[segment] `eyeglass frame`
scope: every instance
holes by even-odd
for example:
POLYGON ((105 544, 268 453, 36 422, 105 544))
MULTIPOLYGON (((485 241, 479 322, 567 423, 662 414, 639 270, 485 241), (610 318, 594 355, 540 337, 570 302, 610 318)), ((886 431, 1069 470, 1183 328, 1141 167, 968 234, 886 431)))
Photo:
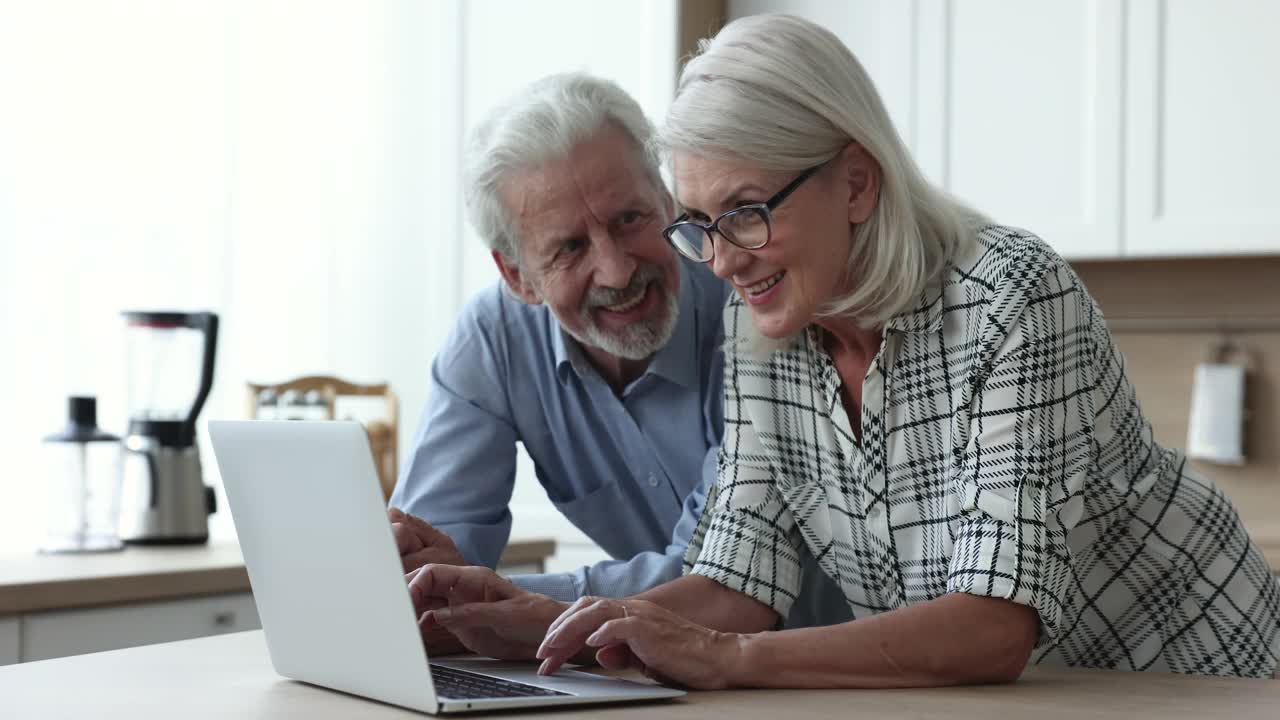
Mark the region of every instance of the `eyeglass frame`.
POLYGON ((714 259, 715 250, 714 237, 718 235, 743 250, 757 250, 766 246, 771 239, 772 233, 772 213, 778 206, 828 162, 823 162, 804 171, 765 202, 741 205, 723 213, 709 224, 700 223, 691 219, 687 212, 682 214, 662 231, 663 238, 681 255, 696 262, 707 263, 714 259), (746 211, 761 212, 766 225, 766 237, 764 242, 754 246, 744 245, 719 229, 719 224, 726 218, 746 211), (693 257, 681 249, 680 244, 672 239, 672 235, 680 225, 689 225, 700 228, 710 240, 711 253, 705 258, 693 257))

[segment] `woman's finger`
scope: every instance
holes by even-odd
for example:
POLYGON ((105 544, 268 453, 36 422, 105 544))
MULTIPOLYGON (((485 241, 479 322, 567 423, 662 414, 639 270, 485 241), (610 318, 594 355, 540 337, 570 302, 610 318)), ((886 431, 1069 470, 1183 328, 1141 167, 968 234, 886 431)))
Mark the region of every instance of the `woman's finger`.
POLYGON ((596 659, 602 668, 613 670, 624 670, 634 666, 638 663, 628 645, 618 644, 620 645, 608 645, 600 648, 596 654, 596 659))
POLYGON ((579 611, 598 601, 598 598, 591 596, 582 596, 576 600, 551 623, 547 628, 546 635, 550 635, 558 629, 558 627, 579 611))
MULTIPOLYGON (((562 629, 580 621, 578 620, 579 616, 593 608, 601 601, 597 598, 585 596, 575 601, 549 625, 540 648, 540 652, 544 648, 549 649, 554 646, 552 639, 558 637, 562 629)), ((539 658, 544 657, 540 654, 539 658)))
POLYGON ((562 655, 566 658, 571 657, 584 646, 585 638, 595 631, 603 624, 614 618, 623 617, 628 613, 617 600, 600 600, 566 618, 554 629, 548 631, 540 645, 538 657, 545 658, 553 654, 562 655))
POLYGON ((623 618, 636 615, 629 608, 625 601, 601 598, 570 615, 565 616, 559 624, 548 628, 545 638, 545 644, 551 648, 572 645, 581 645, 585 638, 604 623, 616 618, 623 618))
POLYGON ((618 613, 619 609, 603 604, 599 604, 579 612, 556 631, 554 638, 550 636, 544 638, 534 657, 545 660, 538 670, 540 674, 548 675, 553 673, 563 664, 575 656, 586 647, 586 638, 611 620, 608 613, 618 613))
POLYGON ((588 646, 598 648, 611 645, 627 645, 631 639, 643 632, 641 625, 641 619, 637 617, 626 617, 605 622, 583 641, 588 646))

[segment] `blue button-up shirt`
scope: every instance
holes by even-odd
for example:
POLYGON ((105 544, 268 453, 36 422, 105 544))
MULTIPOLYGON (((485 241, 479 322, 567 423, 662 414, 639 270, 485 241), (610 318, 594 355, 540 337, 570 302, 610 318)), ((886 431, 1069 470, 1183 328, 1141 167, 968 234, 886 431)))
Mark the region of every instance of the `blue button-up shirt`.
POLYGON ((567 601, 585 594, 617 596, 633 594, 680 575, 680 558, 701 507, 696 491, 715 471, 715 455, 722 432, 722 311, 728 288, 702 266, 681 262, 678 318, 670 341, 654 356, 644 374, 617 395, 544 305, 527 305, 494 285, 469 302, 432 367, 430 394, 412 450, 391 502, 450 534, 468 561, 493 567, 506 544, 511 526, 509 504, 515 479, 516 443, 522 443, 551 502, 574 524, 615 559, 569 573, 515 577, 518 585, 567 601))
MULTIPOLYGON (((617 395, 545 306, 525 304, 495 285, 478 294, 465 308, 433 364, 430 393, 411 452, 390 503, 446 531, 469 562, 494 567, 508 539, 512 520, 509 507, 516 475, 516 442, 523 443, 549 499, 568 519, 614 558, 567 573, 513 576, 516 585, 567 602, 583 595, 618 597, 636 594, 681 575, 681 562, 716 471, 716 457, 723 428, 722 312, 729 289, 704 266, 682 261, 678 319, 671 339, 652 359, 645 373, 617 395)), ((809 608, 793 611, 788 626, 838 622, 849 617, 843 598, 817 568, 805 574, 809 608)))

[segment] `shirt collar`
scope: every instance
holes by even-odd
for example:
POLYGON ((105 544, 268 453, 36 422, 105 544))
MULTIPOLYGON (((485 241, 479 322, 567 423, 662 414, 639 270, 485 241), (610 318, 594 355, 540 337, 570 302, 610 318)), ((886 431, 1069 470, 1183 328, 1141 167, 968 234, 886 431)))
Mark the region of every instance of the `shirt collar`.
POLYGON ((905 311, 889 319, 885 326, 886 330, 911 333, 924 333, 937 332, 943 325, 943 287, 946 271, 940 273, 925 286, 910 310, 905 311))
MULTIPOLYGON (((668 342, 653 356, 644 374, 653 374, 686 388, 697 387, 698 375, 695 353, 696 347, 696 310, 695 293, 690 275, 682 262, 677 262, 679 277, 678 313, 676 325, 668 342)), ((575 372, 581 377, 587 368, 591 368, 590 362, 579 343, 566 332, 555 317, 550 315, 553 326, 552 343, 556 370, 561 382, 567 381, 569 372, 575 372)))

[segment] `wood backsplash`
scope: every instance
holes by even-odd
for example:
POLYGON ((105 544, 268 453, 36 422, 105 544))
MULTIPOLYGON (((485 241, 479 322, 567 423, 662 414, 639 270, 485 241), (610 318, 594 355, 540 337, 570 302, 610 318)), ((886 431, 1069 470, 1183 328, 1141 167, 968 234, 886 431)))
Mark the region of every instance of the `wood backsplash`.
MULTIPOLYGON (((1128 363, 1129 375, 1136 387, 1143 410, 1151 421, 1157 441, 1168 447, 1185 448, 1194 368, 1223 336, 1216 332, 1124 330, 1122 320, 1206 319, 1280 321, 1280 257, 1249 257, 1138 261, 1078 262, 1073 265, 1109 320, 1117 321, 1113 334, 1128 363)), ((1251 529, 1271 525, 1280 517, 1280 331, 1231 332, 1231 339, 1249 352, 1252 368, 1247 380, 1246 465, 1239 467, 1195 463, 1203 472, 1217 481, 1234 501, 1244 521, 1251 529)))

